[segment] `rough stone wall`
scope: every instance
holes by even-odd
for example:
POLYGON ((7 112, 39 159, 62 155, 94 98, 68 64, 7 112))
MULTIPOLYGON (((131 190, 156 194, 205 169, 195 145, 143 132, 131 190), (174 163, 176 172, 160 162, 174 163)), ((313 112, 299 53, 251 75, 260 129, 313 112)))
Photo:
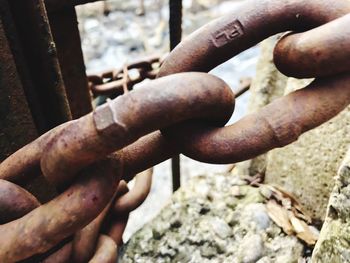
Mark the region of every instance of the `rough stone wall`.
POLYGON ((247 185, 245 181, 236 176, 221 174, 215 174, 193 178, 174 195, 169 205, 167 205, 155 219, 138 231, 124 247, 124 251, 120 255, 120 262, 156 262, 160 263, 171 262, 204 262, 257 263, 279 262, 288 263, 305 262, 304 253, 306 249, 302 242, 292 235, 288 236, 269 217, 265 203, 267 198, 261 188, 247 185))
POLYGON ((350 262, 350 220, 349 216, 350 212, 350 150, 346 156, 346 157, 341 166, 337 175, 335 185, 331 195, 327 211, 327 216, 321 232, 320 237, 313 253, 313 261, 311 262, 318 263, 328 262, 337 263, 350 262))

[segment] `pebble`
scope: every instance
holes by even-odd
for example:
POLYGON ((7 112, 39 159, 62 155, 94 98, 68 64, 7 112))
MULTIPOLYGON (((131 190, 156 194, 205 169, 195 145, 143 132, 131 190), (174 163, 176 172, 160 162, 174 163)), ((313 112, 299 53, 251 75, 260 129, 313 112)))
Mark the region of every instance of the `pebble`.
POLYGON ((264 204, 258 203, 254 203, 256 204, 250 204, 245 207, 245 216, 248 218, 246 219, 252 222, 250 223, 254 223, 258 229, 259 230, 264 230, 268 228, 270 226, 271 222, 270 218, 268 215, 264 204))
POLYGON ((260 235, 256 234, 252 234, 254 235, 249 235, 245 236, 241 243, 239 248, 240 252, 240 258, 242 259, 242 263, 251 263, 255 262, 260 259, 263 255, 263 251, 264 247, 263 245, 263 241, 260 235))
POLYGON ((223 219, 216 217, 211 220, 211 223, 210 221, 213 230, 220 238, 224 239, 231 235, 232 234, 232 230, 231 228, 223 219))

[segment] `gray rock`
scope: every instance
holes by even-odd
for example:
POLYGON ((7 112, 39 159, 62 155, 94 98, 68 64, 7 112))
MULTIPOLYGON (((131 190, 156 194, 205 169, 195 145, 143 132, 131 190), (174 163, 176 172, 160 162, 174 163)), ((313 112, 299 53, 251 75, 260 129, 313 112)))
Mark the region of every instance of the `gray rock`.
POLYGON ((264 245, 263 246, 263 241, 260 235, 256 234, 252 234, 254 235, 246 235, 243 239, 240 245, 239 250, 239 259, 240 257, 242 263, 251 263, 255 262, 260 259, 263 255, 264 245))
POLYGON ((267 213, 265 205, 264 205, 260 203, 253 203, 255 204, 250 204, 245 207, 244 210, 243 215, 247 220, 247 222, 249 222, 254 225, 257 229, 258 230, 265 230, 270 226, 271 222, 270 218, 267 213))
POLYGON ((350 221, 349 216, 350 208, 349 210, 350 184, 350 151, 348 151, 339 171, 337 175, 334 188, 332 192, 328 206, 326 219, 321 231, 319 239, 315 247, 312 258, 314 263, 328 262, 337 263, 350 262, 350 221))
POLYGON ((269 262, 297 262, 303 255, 304 246, 297 238, 288 236, 276 225, 271 221, 267 215, 264 203, 266 199, 260 194, 261 188, 244 185, 239 185, 239 190, 243 194, 238 198, 232 198, 232 181, 238 181, 229 176, 219 174, 215 176, 202 176, 191 179, 178 191, 174 195, 170 204, 162 210, 156 218, 133 236, 125 246, 125 252, 121 256, 121 262, 218 262, 241 263, 256 262, 263 259, 269 262), (198 188, 204 186, 209 191, 205 194, 216 198, 203 198, 203 194, 198 188), (284 261, 274 261, 277 257, 284 261), (229 200, 230 204, 225 204, 225 200, 229 200))
POLYGON ((226 238, 232 234, 232 230, 228 224, 222 219, 217 217, 214 218, 210 220, 211 226, 213 230, 221 239, 225 239, 226 238))

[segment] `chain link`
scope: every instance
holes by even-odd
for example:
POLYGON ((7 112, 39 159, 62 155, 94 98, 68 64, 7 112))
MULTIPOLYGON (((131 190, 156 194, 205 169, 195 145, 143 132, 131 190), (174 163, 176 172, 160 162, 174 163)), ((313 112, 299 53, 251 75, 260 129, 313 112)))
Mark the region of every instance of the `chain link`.
POLYGON ((92 92, 94 96, 104 95, 112 97, 115 97, 124 93, 133 88, 133 86, 147 79, 155 79, 159 71, 162 60, 162 56, 149 56, 125 65, 121 68, 117 69, 108 70, 98 74, 92 74, 88 76, 89 87, 92 92))
POLYGON ((180 152, 198 160, 214 163, 230 163, 248 159, 274 148, 286 145, 297 139, 299 135, 323 123, 336 115, 350 103, 350 79, 348 65, 350 54, 350 37, 348 27, 350 20, 350 2, 346 0, 305 2, 297 0, 280 1, 274 0, 250 0, 245 2, 234 12, 207 25, 189 37, 170 53, 158 71, 154 65, 160 62, 159 58, 142 60, 119 69, 88 77, 95 95, 127 93, 108 102, 82 118, 61 125, 16 152, 0 164, 0 210, 7 213, 0 215, 0 262, 14 262, 30 258, 34 262, 54 262, 59 258, 68 263, 73 257, 76 262, 96 261, 103 256, 114 260, 117 245, 121 245, 121 238, 130 212, 143 202, 149 192, 152 176, 150 171, 136 176, 136 185, 130 192, 126 183, 138 173, 180 152), (276 66, 288 75, 317 77, 308 87, 298 90, 276 100, 255 113, 248 115, 232 125, 223 127, 230 117, 234 108, 234 94, 224 81, 206 73, 180 73, 190 71, 208 71, 217 65, 273 34, 290 30, 312 29, 303 33, 285 35, 278 43, 274 52, 276 66), (43 176, 59 189, 60 195, 43 205, 20 186, 33 170, 42 172, 43 176), (146 78, 154 78, 161 77, 142 84, 140 89, 126 93, 134 84, 146 78), (141 77, 133 77, 128 72, 135 68, 141 77))

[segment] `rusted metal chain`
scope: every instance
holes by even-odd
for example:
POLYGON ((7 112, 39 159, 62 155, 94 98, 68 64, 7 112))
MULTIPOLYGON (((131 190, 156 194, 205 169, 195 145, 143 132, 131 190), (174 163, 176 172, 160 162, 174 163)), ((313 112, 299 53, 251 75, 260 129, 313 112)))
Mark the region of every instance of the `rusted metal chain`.
POLYGON ((112 209, 114 214, 117 216, 124 213, 129 213, 139 207, 144 201, 148 195, 150 191, 152 182, 153 169, 149 169, 136 175, 135 180, 135 184, 132 190, 119 198, 115 201, 112 209))
MULTIPOLYGON (((168 129, 167 138, 171 135, 171 140, 167 141, 162 134, 156 132, 141 139, 123 150, 125 158, 125 177, 128 181, 132 174, 164 160, 178 151, 185 149, 188 155, 198 160, 216 163, 226 163, 235 162, 254 157, 275 147, 280 147, 297 139, 298 135, 321 124, 334 116, 344 108, 349 102, 349 78, 347 74, 317 80, 304 90, 295 92, 272 103, 260 112, 249 115, 233 125, 223 128, 205 130, 205 125, 191 125, 198 127, 189 128, 184 127, 173 132, 168 129), (146 149, 147 154, 143 156, 139 155, 141 148, 146 149)), ((336 1, 331 4, 326 1, 307 2, 293 1, 287 1, 279 4, 274 1, 264 1, 260 4, 253 1, 248 1, 233 13, 244 20, 244 24, 233 15, 222 18, 199 30, 186 40, 168 56, 161 69, 160 76, 184 70, 209 70, 229 57, 254 44, 262 38, 286 28, 297 28, 308 24, 314 26, 345 14, 350 11, 349 1, 336 1), (222 45, 217 46, 216 36, 224 38, 222 45), (253 23, 255 19, 264 19, 264 24, 253 23), (228 32, 234 33, 232 39, 228 38, 228 32), (258 6, 256 13, 252 8, 258 6), (269 24, 272 20, 278 24, 269 24), (263 10, 271 10, 265 14, 263 10), (259 34, 254 35, 256 29, 259 34), (256 15, 247 16, 247 13, 256 15), (240 31, 244 25, 244 31, 240 31)), ((342 29, 335 30, 335 21, 323 26, 339 32, 334 39, 338 39, 343 35, 341 42, 346 44, 349 40, 348 34, 342 35, 342 29)), ((337 53, 337 57, 343 51, 342 46, 332 42, 333 51, 337 53)), ((326 36, 332 37, 332 32, 321 37, 318 28, 300 35, 317 32, 324 42, 326 36)), ((278 45, 274 53, 282 57, 283 49, 278 50, 278 45)), ((304 60, 310 63, 310 68, 318 66, 311 60, 304 60)), ((287 43, 289 35, 280 41, 287 43)), ((296 62, 293 67, 303 69, 296 62)), ((333 69, 332 73, 337 73, 339 69, 333 69)), ((304 50, 300 45, 299 50, 304 50)), ((345 17, 338 20, 346 20, 345 17)))
POLYGON ((270 150, 278 147, 282 147, 298 139, 301 134, 322 124, 335 116, 347 106, 350 102, 350 76, 347 74, 344 75, 316 81, 311 84, 307 87, 276 100, 256 113, 248 115, 232 125, 222 128, 212 129, 200 124, 193 124, 178 126, 173 129, 167 129, 165 133, 168 139, 178 146, 185 155, 200 161, 211 163, 234 163, 255 157, 270 150))
POLYGON ((145 83, 142 88, 117 98, 98 108, 92 113, 72 122, 61 130, 53 140, 44 149, 45 154, 41 159, 41 168, 46 178, 57 185, 61 185, 71 181, 77 175, 77 171, 101 158, 113 151, 120 149, 141 137, 153 131, 171 124, 190 119, 206 119, 220 126, 230 118, 234 105, 234 97, 229 87, 221 80, 213 76, 201 73, 184 73, 155 80, 151 83, 145 83))
MULTIPOLYGON (((189 156, 200 161, 219 163, 235 162, 250 158, 276 147, 281 147, 297 139, 300 134, 323 123, 334 116, 349 104, 348 83, 349 78, 345 75, 316 81, 303 91, 295 92, 270 104, 257 114, 249 115, 233 125, 220 129, 205 129, 205 125, 185 125, 181 128, 167 129, 166 136, 189 156), (328 98, 321 97, 316 94, 327 94, 328 98), (320 114, 314 114, 317 109, 320 114), (256 131, 253 127, 260 127, 256 131)), ((228 59, 262 40, 268 36, 282 31, 294 29, 301 30, 321 25, 348 13, 350 9, 350 2, 341 0, 330 2, 322 0, 307 2, 289 0, 282 3, 274 0, 259 1, 253 0, 245 2, 236 10, 232 13, 208 24, 195 32, 179 45, 165 60, 161 67, 159 75, 160 76, 186 71, 208 71, 228 59)))
POLYGON ((153 169, 149 169, 136 175, 135 180, 135 184, 132 189, 132 190, 126 193, 115 201, 112 210, 111 222, 108 227, 107 231, 109 236, 113 239, 118 246, 122 245, 122 237, 127 224, 130 212, 131 212, 140 206, 144 202, 148 195, 150 191, 152 182, 153 169))
POLYGON ((0 241, 1 245, 0 254, 0 258, 2 262, 15 262, 39 253, 43 253, 65 238, 71 235, 87 224, 99 214, 106 205, 114 193, 114 186, 118 176, 116 176, 115 165, 111 166, 110 161, 104 161, 93 165, 81 172, 81 178, 74 184, 59 196, 53 200, 35 209, 26 215, 16 220, 0 226, 0 241))
POLYGON ((46 258, 41 261, 44 263, 63 263, 70 262, 71 258, 72 250, 72 243, 70 242, 66 244, 64 246, 57 251, 52 254, 46 258))
MULTIPOLYGON (((346 27, 350 19, 345 16, 323 26, 320 25, 347 14, 350 10, 350 2, 337 0, 330 3, 324 0, 318 0, 306 3, 298 0, 289 0, 282 2, 276 0, 246 1, 233 15, 219 19, 201 29, 182 43, 169 55, 160 71, 160 76, 188 70, 206 71, 273 33, 291 29, 301 30, 321 26, 308 32, 284 36, 275 49, 275 60, 290 65, 292 74, 301 74, 292 63, 298 63, 304 50, 316 52, 317 58, 302 63, 302 67, 309 68, 304 74, 317 77, 308 87, 291 93, 274 101, 256 113, 251 114, 230 126, 222 127, 232 114, 234 103, 233 95, 225 83, 216 77, 203 73, 182 73, 162 78, 143 84, 141 88, 119 97, 98 108, 92 113, 56 128, 20 150, 0 164, 0 179, 18 182, 27 179, 29 172, 41 170, 46 178, 64 191, 58 197, 43 205, 35 204, 31 209, 27 209, 22 217, 0 226, 0 262, 11 262, 21 260, 50 249, 59 243, 61 247, 52 256, 67 256, 72 249, 72 242, 65 244, 60 243, 89 224, 94 227, 90 241, 96 239, 100 224, 98 215, 117 194, 113 210, 116 216, 107 232, 112 238, 102 238, 99 243, 110 243, 109 258, 115 257, 116 246, 122 243, 121 237, 126 225, 129 212, 142 202, 149 192, 151 176, 137 178, 136 187, 129 192, 124 182, 120 184, 119 196, 116 191, 122 167, 125 180, 129 180, 136 173, 180 152, 198 160, 215 163, 230 163, 248 159, 273 148, 286 145, 297 139, 300 134, 321 124, 336 115, 350 103, 350 78, 348 70, 342 65, 325 70, 314 64, 329 61, 336 64, 346 63, 340 54, 342 46, 336 46, 330 37, 320 34, 331 32, 345 43, 349 43, 349 32, 344 29, 345 35, 338 33, 337 27, 346 27), (308 46, 309 42, 326 44, 315 50, 308 46), (285 52, 296 52, 296 58, 286 57, 281 59, 285 52), (327 38, 330 42, 329 47, 335 54, 334 59, 327 51, 327 38), (109 156, 113 151, 118 151, 115 155, 109 156)), ((33 200, 29 193, 17 188, 19 195, 33 200)), ((105 253, 99 244, 94 259, 105 253)), ((13 185, 4 181, 4 189, 10 189, 13 185)), ((12 202, 6 194, 0 201, 12 202)), ((347 44, 343 49, 348 57, 347 44)))
POLYGON ((274 50, 274 61, 277 68, 283 73, 289 76, 301 78, 320 77, 329 76, 350 71, 349 60, 350 62, 350 13, 344 16, 321 26, 303 33, 292 34, 292 33, 285 35, 277 44, 274 50))
POLYGON ((303 89, 276 100, 257 113, 249 114, 234 124, 221 128, 209 128, 204 124, 185 124, 174 129, 167 129, 166 135, 156 132, 144 137, 123 149, 124 163, 124 178, 129 181, 135 173, 168 159, 175 153, 180 151, 189 156, 200 161, 219 164, 233 163, 252 158, 274 148, 286 145, 297 139, 299 135, 306 131, 318 126, 336 115, 350 103, 350 76, 344 75, 316 81, 303 89), (145 156, 139 154, 143 149, 147 149, 145 156))
MULTIPOLYGON (((94 113, 81 118, 54 130, 52 134, 47 134, 17 153, 16 157, 25 157, 34 165, 39 159, 43 173, 47 176, 57 185, 68 182, 72 182, 74 177, 80 176, 77 182, 52 201, 35 209, 21 218, 0 227, 2 249, 0 253, 0 258, 5 262, 19 260, 45 251, 58 243, 62 239, 71 235, 94 219, 106 205, 112 196, 115 177, 107 164, 92 165, 107 154, 122 147, 153 130, 191 118, 207 118, 218 125, 224 124, 232 114, 234 102, 232 92, 224 82, 215 77, 201 73, 186 73, 163 78, 146 85, 142 89, 132 92, 97 109, 94 113), (18 232, 26 228, 25 235, 18 232), (43 230, 41 225, 48 225, 43 230), (161 116, 163 121, 158 122, 161 116), (102 176, 96 177, 99 172, 102 176), (210 99, 204 100, 208 95, 210 99), (31 239, 35 236, 35 242, 31 239), (163 107, 163 111, 158 110, 163 107)), ((14 158, 9 158, 13 161, 5 162, 6 168, 16 166, 14 158)), ((27 169, 18 169, 25 173, 27 169)))
POLYGON ((85 116, 77 120, 69 122, 47 134, 20 150, 0 164, 0 171, 4 171, 0 175, 0 179, 12 180, 18 177, 12 170, 25 174, 28 168, 33 168, 40 161, 42 170, 45 176, 56 185, 61 185, 72 180, 77 175, 77 171, 99 159, 111 152, 119 149, 131 143, 143 135, 159 128, 165 127, 170 124, 183 121, 192 118, 207 119, 218 124, 223 124, 228 120, 233 111, 234 105, 234 99, 230 88, 221 80, 213 76, 201 73, 184 73, 152 81, 152 83, 145 83, 142 88, 118 98, 96 109, 94 113, 85 116), (26 166, 22 166, 17 162, 23 158, 26 166), (159 111, 160 107, 164 110, 159 111))
POLYGON ((16 185, 11 183, 4 180, 0 180, 0 224, 4 224, 19 218, 25 215, 40 205, 39 201, 31 194, 24 189, 16 185))
MULTIPOLYGON (((64 263, 72 261, 77 262, 88 262, 92 257, 95 254, 102 223, 110 209, 112 202, 113 201, 128 192, 127 184, 122 179, 119 183, 116 191, 113 198, 99 216, 82 229, 75 234, 74 240, 63 245, 57 250, 43 260, 44 263, 64 263)), ((38 262, 37 257, 36 259, 28 262, 38 262)))
POLYGON ((281 1, 277 0, 249 0, 243 2, 240 6, 228 14, 207 24, 193 33, 178 45, 165 60, 162 65, 159 76, 163 76, 181 72, 196 71, 207 72, 241 52, 251 47, 270 36, 277 33, 291 30, 300 31, 304 31, 322 25, 346 14, 350 12, 350 2, 346 0, 337 0, 333 1, 321 0, 308 1, 292 0, 281 1))
POLYGON ((90 259, 89 263, 115 263, 117 259, 117 246, 113 240, 113 239, 105 235, 100 235, 97 246, 97 249, 95 254, 91 260, 90 259))
POLYGON ((147 79, 155 79, 159 70, 162 59, 162 56, 150 56, 138 60, 128 64, 119 69, 105 71, 99 74, 92 74, 88 76, 89 86, 94 96, 105 95, 115 97, 124 94, 127 90, 131 90, 133 86, 147 79), (132 75, 130 71, 134 71, 132 75))
POLYGON ((72 260, 77 263, 82 262, 86 262, 94 255, 96 246, 97 244, 101 226, 111 206, 111 201, 98 216, 86 226, 80 230, 75 233, 72 246, 73 246, 72 251, 72 260))

